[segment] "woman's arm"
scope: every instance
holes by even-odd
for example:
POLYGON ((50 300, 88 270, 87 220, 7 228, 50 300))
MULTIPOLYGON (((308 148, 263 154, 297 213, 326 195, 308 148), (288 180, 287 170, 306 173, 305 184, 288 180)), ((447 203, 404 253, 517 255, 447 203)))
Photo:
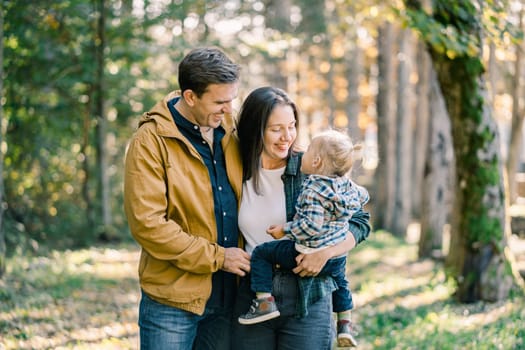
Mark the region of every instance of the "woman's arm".
POLYGON ((334 257, 342 255, 353 249, 358 244, 365 240, 369 235, 371 228, 369 222, 370 214, 362 210, 358 210, 349 221, 349 229, 350 233, 343 242, 320 251, 308 254, 300 254, 296 259, 297 267, 292 271, 302 277, 309 276, 316 276, 322 269, 328 260, 334 257))

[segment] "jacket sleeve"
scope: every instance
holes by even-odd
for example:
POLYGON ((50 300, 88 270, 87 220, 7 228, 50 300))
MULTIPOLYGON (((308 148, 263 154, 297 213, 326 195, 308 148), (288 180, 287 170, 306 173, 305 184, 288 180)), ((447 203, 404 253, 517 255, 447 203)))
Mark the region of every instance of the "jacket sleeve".
POLYGON ((371 230, 371 227, 369 223, 370 215, 369 213, 361 209, 354 213, 349 221, 349 229, 355 239, 357 245, 368 238, 371 230))
POLYGON ((126 154, 124 188, 124 207, 131 233, 134 238, 146 252, 156 259, 167 261, 175 265, 179 269, 199 274, 212 273, 223 267, 225 252, 224 248, 203 238, 185 232, 178 223, 168 218, 167 211, 168 204, 166 182, 166 176, 162 154, 162 143, 153 132, 140 128, 132 140, 126 154))

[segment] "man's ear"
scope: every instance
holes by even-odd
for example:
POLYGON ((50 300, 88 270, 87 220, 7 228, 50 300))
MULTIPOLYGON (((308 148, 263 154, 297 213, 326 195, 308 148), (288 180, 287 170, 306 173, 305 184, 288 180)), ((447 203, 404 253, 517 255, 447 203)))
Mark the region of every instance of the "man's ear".
POLYGON ((188 106, 193 107, 195 104, 196 95, 195 94, 192 90, 188 89, 182 93, 182 99, 183 97, 185 101, 188 106))

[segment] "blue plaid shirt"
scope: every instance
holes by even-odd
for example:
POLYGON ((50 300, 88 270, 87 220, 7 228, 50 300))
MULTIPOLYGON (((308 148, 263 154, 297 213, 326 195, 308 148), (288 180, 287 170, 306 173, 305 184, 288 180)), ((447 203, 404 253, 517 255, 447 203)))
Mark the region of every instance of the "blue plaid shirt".
POLYGON ((346 176, 331 177, 319 175, 309 175, 304 182, 296 206, 296 213, 293 220, 284 224, 284 231, 286 235, 300 245, 310 248, 318 248, 335 245, 345 240, 348 230, 349 224, 348 220, 354 213, 363 207, 370 198, 366 189, 354 183, 346 176))
MULTIPOLYGON (((297 305, 296 317, 305 317, 308 313, 308 306, 322 299, 333 292, 337 287, 335 281, 329 276, 303 277, 297 276, 300 295, 297 305)), ((296 213, 295 206, 306 176, 300 172, 302 153, 293 153, 289 159, 283 177, 285 192, 286 203, 287 221, 292 221, 296 213)), ((370 232, 369 218, 369 214, 361 209, 354 213, 348 222, 349 230, 353 235, 357 245, 367 238, 370 232)))

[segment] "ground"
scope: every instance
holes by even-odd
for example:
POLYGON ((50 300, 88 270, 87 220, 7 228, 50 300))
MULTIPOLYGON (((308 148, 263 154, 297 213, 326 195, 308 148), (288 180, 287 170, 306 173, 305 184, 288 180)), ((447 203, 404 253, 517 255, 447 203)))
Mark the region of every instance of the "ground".
MULTIPOLYGON (((525 299, 518 292, 507 300, 494 303, 456 304, 451 296, 452 286, 446 281, 440 261, 417 260, 417 246, 410 235, 408 241, 398 239, 384 232, 374 232, 369 239, 349 254, 348 270, 356 307, 352 315, 360 333, 357 337, 360 349, 493 349, 525 349, 525 331, 522 321, 525 317, 525 299)), ((15 257, 9 261, 8 275, 0 282, 0 350, 29 349, 138 349, 137 307, 140 295, 137 278, 138 247, 132 244, 53 253, 46 257, 15 257)), ((521 261, 525 261, 525 241, 514 235, 509 243, 521 261)))

